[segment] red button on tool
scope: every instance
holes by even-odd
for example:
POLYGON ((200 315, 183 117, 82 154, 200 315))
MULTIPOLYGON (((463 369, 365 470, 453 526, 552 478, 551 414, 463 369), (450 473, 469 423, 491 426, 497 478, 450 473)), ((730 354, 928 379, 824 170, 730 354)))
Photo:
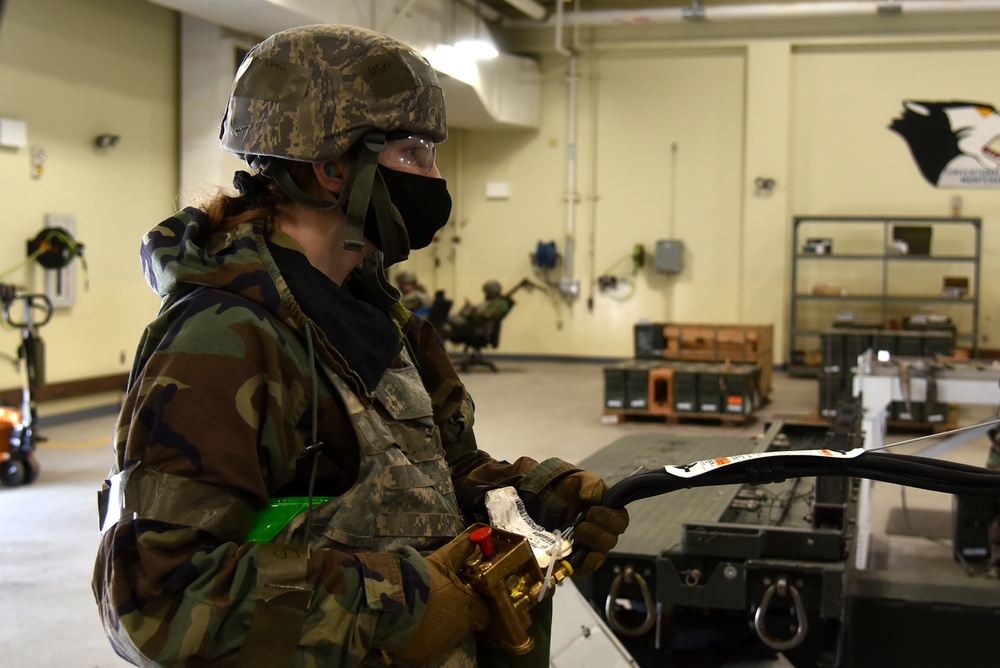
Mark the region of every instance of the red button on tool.
POLYGON ((495 552, 494 546, 490 538, 492 534, 492 529, 488 525, 475 530, 470 535, 469 540, 478 545, 485 559, 491 558, 495 552))

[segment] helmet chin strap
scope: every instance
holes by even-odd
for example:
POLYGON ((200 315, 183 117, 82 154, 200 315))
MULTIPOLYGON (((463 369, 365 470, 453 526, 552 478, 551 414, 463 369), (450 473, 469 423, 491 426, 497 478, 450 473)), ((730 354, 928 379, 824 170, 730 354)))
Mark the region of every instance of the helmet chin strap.
MULTIPOLYGON (((346 215, 348 224, 343 248, 350 251, 361 252, 364 244, 363 233, 368 208, 373 192, 373 186, 377 169, 378 154, 385 148, 386 136, 380 132, 373 131, 366 134, 359 143, 359 149, 353 166, 344 189, 348 195, 346 215)), ((380 213, 376 207, 376 215, 380 213)))
POLYGON ((356 160, 344 189, 348 193, 347 208, 347 230, 343 247, 347 250, 360 252, 363 248, 364 230, 369 204, 373 207, 382 251, 387 265, 405 260, 409 253, 409 240, 399 212, 392 204, 383 179, 377 168, 379 153, 385 148, 386 138, 383 132, 373 129, 361 139, 356 160))
POLYGON ((364 230, 369 204, 373 207, 382 251, 387 265, 403 261, 409 256, 409 239, 399 211, 392 203, 384 181, 377 168, 379 153, 385 148, 386 140, 385 134, 379 130, 368 131, 360 142, 355 164, 351 170, 340 196, 334 201, 317 199, 306 194, 294 181, 282 161, 262 156, 246 156, 249 166, 267 177, 272 178, 291 199, 307 207, 317 210, 331 210, 346 203, 347 228, 343 245, 344 250, 361 253, 364 248, 364 230))

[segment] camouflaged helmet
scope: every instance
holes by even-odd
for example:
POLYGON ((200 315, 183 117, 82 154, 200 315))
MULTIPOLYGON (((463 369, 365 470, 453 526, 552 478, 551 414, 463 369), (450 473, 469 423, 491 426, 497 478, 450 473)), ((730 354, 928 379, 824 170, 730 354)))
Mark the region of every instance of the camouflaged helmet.
POLYGON ((275 180, 287 195, 302 205, 320 210, 342 207, 348 217, 344 249, 361 253, 367 213, 372 208, 386 265, 407 259, 411 246, 399 211, 394 207, 376 167, 379 152, 384 148, 387 134, 401 131, 428 136, 437 143, 447 138, 444 98, 436 73, 427 60, 406 45, 383 34, 363 28, 335 25, 312 25, 279 32, 257 45, 247 54, 236 75, 221 130, 221 147, 244 158, 252 168, 275 180), (319 163, 334 160, 355 146, 355 162, 337 202, 316 199, 305 193, 289 174, 285 160, 319 163))
POLYGON ((436 73, 427 60, 408 46, 379 32, 357 27, 334 25, 316 25, 289 29, 267 38, 248 53, 237 73, 220 132, 223 149, 243 156, 268 156, 308 162, 325 162, 339 157, 374 127, 388 133, 402 130, 430 136, 437 143, 447 138, 444 98, 436 73))

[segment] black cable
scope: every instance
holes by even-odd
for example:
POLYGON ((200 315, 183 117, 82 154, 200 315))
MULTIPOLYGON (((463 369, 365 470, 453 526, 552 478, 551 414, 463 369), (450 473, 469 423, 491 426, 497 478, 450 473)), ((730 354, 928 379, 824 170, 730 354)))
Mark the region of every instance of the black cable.
MULTIPOLYGON (((688 477, 672 473, 666 468, 634 474, 614 484, 605 493, 601 504, 613 508, 622 508, 635 501, 687 488, 736 484, 762 485, 800 477, 839 476, 855 477, 952 494, 1000 497, 1000 471, 912 455, 866 452, 854 456, 840 457, 789 452, 756 457, 723 465, 688 477)), ((568 557, 572 566, 582 563, 587 550, 576 550, 568 557)), ((583 520, 581 514, 570 525, 575 526, 583 520)), ((693 465, 676 467, 681 470, 692 469, 693 465)))
POLYGON ((891 455, 883 453, 866 453, 850 458, 839 458, 820 456, 785 454, 726 465, 714 470, 687 479, 662 470, 640 473, 620 481, 606 492, 604 504, 613 507, 622 507, 633 501, 685 488, 731 484, 769 484, 791 478, 838 475, 866 478, 932 490, 994 496, 1000 496, 1000 472, 972 466, 908 455, 891 455))

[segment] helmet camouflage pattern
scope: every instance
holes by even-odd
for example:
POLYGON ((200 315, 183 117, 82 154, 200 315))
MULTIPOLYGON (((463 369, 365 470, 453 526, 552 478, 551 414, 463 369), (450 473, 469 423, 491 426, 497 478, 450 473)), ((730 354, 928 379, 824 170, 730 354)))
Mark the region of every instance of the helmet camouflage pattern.
POLYGON ((290 29, 268 37, 250 51, 237 72, 221 130, 222 148, 242 156, 268 156, 308 162, 325 162, 339 157, 369 130, 376 128, 386 132, 403 131, 430 136, 437 143, 447 138, 444 98, 436 73, 427 60, 408 46, 379 32, 357 27, 334 25, 315 25, 290 29))

